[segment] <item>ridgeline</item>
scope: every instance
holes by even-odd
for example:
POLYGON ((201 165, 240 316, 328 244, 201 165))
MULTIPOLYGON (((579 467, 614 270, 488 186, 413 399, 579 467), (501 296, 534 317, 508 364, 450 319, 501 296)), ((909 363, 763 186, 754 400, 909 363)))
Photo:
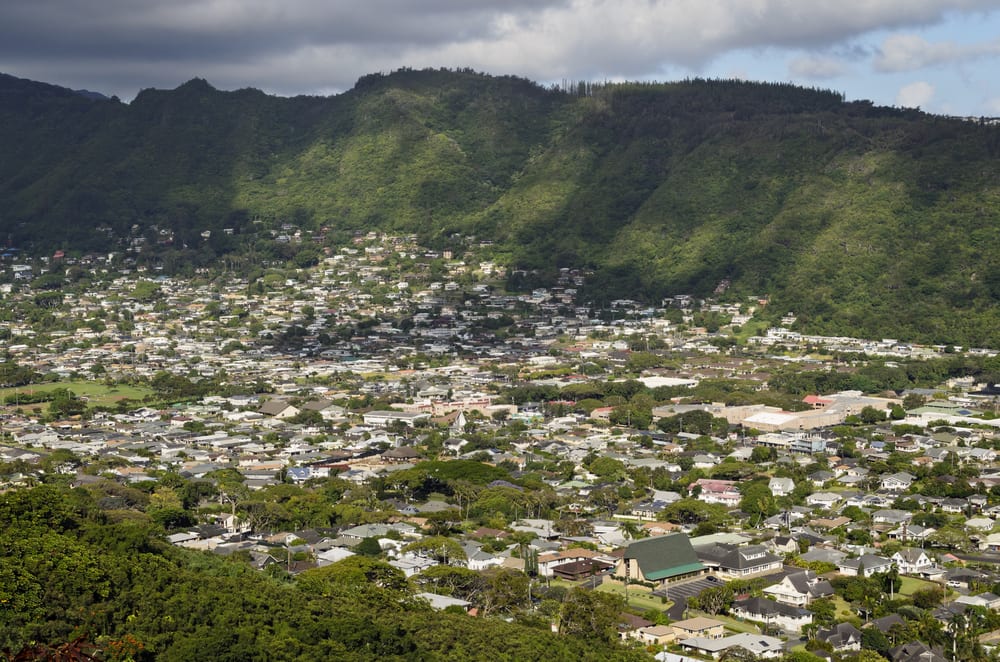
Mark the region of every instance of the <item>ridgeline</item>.
POLYGON ((219 91, 197 78, 171 91, 143 90, 130 104, 0 75, 0 231, 6 244, 34 253, 59 249, 72 253, 124 250, 138 236, 148 239, 144 259, 155 259, 170 272, 216 263, 222 254, 248 265, 262 258, 313 260, 273 241, 273 228, 312 230, 333 246, 360 230, 416 233, 428 246, 446 246, 458 235, 491 242, 493 256, 534 274, 527 281, 544 285, 562 266, 593 269, 585 293, 598 303, 622 297, 655 301, 671 294, 709 295, 725 280, 729 299, 768 295, 774 316, 794 310, 804 331, 1000 348, 1000 206, 1000 126, 848 101, 838 93, 779 84, 697 80, 663 84, 577 85, 569 91, 546 89, 524 79, 448 70, 405 71, 362 77, 353 89, 335 97, 277 98, 255 90, 219 91))

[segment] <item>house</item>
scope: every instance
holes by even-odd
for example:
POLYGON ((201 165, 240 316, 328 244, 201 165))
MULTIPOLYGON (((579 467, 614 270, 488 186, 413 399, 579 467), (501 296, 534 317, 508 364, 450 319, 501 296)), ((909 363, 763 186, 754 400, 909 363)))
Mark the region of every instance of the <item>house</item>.
POLYGON ((482 544, 471 541, 467 541, 462 543, 463 550, 466 554, 465 567, 471 570, 480 571, 499 566, 503 563, 503 558, 488 552, 482 549, 482 544))
POLYGON ((955 568, 946 572, 945 577, 948 588, 959 588, 967 590, 977 583, 988 581, 989 577, 984 573, 979 571, 963 568, 955 568))
POLYGON ((317 554, 316 553, 317 565, 322 567, 323 566, 338 562, 355 554, 349 550, 341 547, 333 547, 317 554))
POLYGON ((813 547, 805 553, 800 555, 800 560, 811 563, 814 562, 829 563, 837 566, 843 559, 847 557, 847 553, 836 549, 823 547, 813 547))
POLYGON ((746 633, 741 633, 718 639, 708 639, 700 637, 691 638, 680 642, 680 646, 717 660, 730 649, 742 648, 749 652, 754 658, 767 659, 780 658, 784 653, 784 641, 775 637, 746 633))
POLYGON ((414 554, 407 553, 402 555, 395 559, 388 561, 389 565, 403 572, 407 578, 412 577, 417 574, 437 565, 438 561, 414 554))
POLYGON ((373 410, 363 414, 363 418, 364 424, 376 427, 384 428, 396 423, 401 423, 409 427, 413 427, 421 422, 429 420, 430 414, 426 412, 408 412, 389 410, 373 410))
POLYGON ((895 526, 899 526, 911 521, 913 513, 904 510, 892 509, 875 510, 872 514, 872 522, 875 524, 889 524, 895 526))
POLYGON ((328 400, 320 399, 307 402, 302 405, 302 411, 317 411, 325 421, 342 421, 347 419, 348 413, 346 409, 335 404, 328 400))
POLYGON ((705 546, 699 546, 695 551, 699 559, 706 567, 722 576, 733 579, 749 577, 776 571, 781 569, 783 564, 782 558, 770 552, 762 545, 753 545, 739 546, 731 544, 718 543, 705 546))
POLYGON ((588 559, 588 560, 569 562, 554 566, 551 568, 553 576, 558 579, 563 579, 569 581, 578 581, 596 576, 613 569, 614 564, 595 559, 588 559))
POLYGON ((960 596, 954 600, 955 605, 961 604, 983 608, 989 610, 995 610, 1000 608, 1000 596, 987 592, 971 596, 960 596))
POLYGON ((800 632, 804 626, 811 624, 814 616, 806 609, 776 602, 766 598, 750 598, 748 599, 735 601, 730 609, 730 613, 738 618, 762 622, 780 627, 784 630, 794 632, 800 632))
POLYGON ((885 534, 888 539, 893 540, 899 540, 903 542, 911 541, 916 542, 926 541, 937 530, 932 528, 911 524, 905 524, 889 531, 885 534))
POLYGON ((632 580, 648 582, 658 582, 663 585, 670 581, 702 574, 707 570, 698 558, 687 535, 682 533, 671 534, 634 541, 625 548, 623 555, 616 568, 614 575, 626 581, 632 580))
POLYGON ((859 574, 865 577, 870 577, 875 574, 886 572, 890 570, 894 564, 894 560, 872 554, 866 554, 860 557, 845 559, 838 564, 838 571, 842 574, 848 576, 858 576, 859 574))
POLYGON ((816 528, 826 530, 831 530, 848 525, 853 521, 845 516, 837 516, 839 517, 825 518, 818 518, 810 521, 809 525, 816 528))
POLYGON ((683 640, 696 637, 707 639, 718 639, 725 636, 725 630, 724 623, 716 620, 705 617, 696 617, 674 622, 671 625, 678 640, 683 640))
POLYGON ((287 402, 277 399, 267 401, 258 409, 259 413, 278 419, 284 419, 291 418, 300 413, 299 409, 287 402))
POLYGON ((915 641, 888 650, 888 657, 891 662, 947 662, 947 658, 940 653, 929 648, 921 642, 915 641))
POLYGON ((955 498, 948 497, 942 500, 940 506, 941 511, 946 513, 955 514, 963 513, 969 504, 965 499, 955 498))
POLYGON ((788 496, 795 487, 794 482, 791 478, 783 477, 775 477, 770 479, 768 486, 773 496, 777 497, 788 496))
POLYGON ((817 632, 816 639, 830 644, 833 648, 833 652, 857 651, 861 651, 862 632, 852 624, 846 623, 839 623, 827 630, 821 630, 817 632))
POLYGON ((895 553, 892 558, 901 574, 919 574, 933 566, 933 562, 922 549, 912 548, 905 548, 895 553))
POLYGON ((427 601, 433 609, 440 611, 452 607, 457 607, 467 612, 471 609, 472 603, 461 599, 448 596, 444 596, 425 592, 416 594, 415 597, 427 601))
POLYGON ((905 472, 898 472, 881 477, 881 489, 892 492, 903 492, 909 489, 912 484, 915 480, 915 476, 905 472))
POLYGON ((817 470, 807 476, 816 488, 822 488, 826 482, 832 480, 836 477, 834 473, 826 470, 817 470))
POLYGON ((653 626, 655 624, 649 620, 628 612, 621 612, 618 616, 617 630, 621 639, 626 640, 629 638, 635 638, 636 634, 639 629, 653 626))
POLYGON ((841 494, 833 492, 817 492, 806 497, 806 504, 815 508, 829 509, 841 501, 841 494))
POLYGON ((1000 551, 1000 533, 991 533, 978 541, 978 548, 982 551, 1000 551))
POLYGON ((651 625, 639 628, 633 631, 630 636, 641 641, 646 645, 665 645, 671 643, 676 640, 676 633, 672 627, 668 625, 651 625))
POLYGON ((828 581, 817 576, 813 571, 803 570, 786 576, 778 583, 763 589, 764 592, 780 603, 797 607, 805 607, 817 598, 833 596, 834 592, 832 585, 828 581))
POLYGON ((800 548, 796 540, 790 536, 779 535, 769 540, 765 543, 770 550, 777 554, 799 554, 800 548))
POLYGON ((979 532, 992 530, 996 523, 994 520, 988 517, 974 517, 965 521, 963 525, 966 529, 971 529, 979 532))
POLYGON ((690 486, 692 493, 698 492, 696 498, 706 503, 718 503, 730 507, 737 507, 742 497, 735 481, 711 479, 699 479, 690 486))
POLYGON ((554 568, 569 563, 577 563, 593 560, 601 556, 598 552, 583 548, 574 547, 569 549, 541 554, 538 559, 538 572, 540 576, 546 577, 550 577, 554 576, 554 568))
POLYGON ((905 626, 905 620, 897 613, 894 613, 872 620, 864 626, 876 629, 888 636, 892 634, 892 628, 905 626))

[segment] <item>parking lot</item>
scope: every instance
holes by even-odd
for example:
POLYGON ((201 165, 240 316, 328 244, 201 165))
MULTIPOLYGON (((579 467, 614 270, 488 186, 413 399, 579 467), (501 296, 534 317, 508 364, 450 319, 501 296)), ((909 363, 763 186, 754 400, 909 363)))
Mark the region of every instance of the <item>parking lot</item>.
POLYGON ((725 583, 713 576, 707 576, 698 579, 676 584, 672 584, 665 588, 654 591, 652 594, 658 597, 666 597, 670 600, 675 601, 697 595, 706 589, 723 585, 725 583))
POLYGON ((682 620, 686 606, 687 598, 697 595, 709 588, 724 585, 723 581, 713 576, 707 576, 694 580, 676 584, 672 584, 665 588, 653 592, 653 596, 664 597, 675 603, 667 611, 668 616, 673 620, 682 620))

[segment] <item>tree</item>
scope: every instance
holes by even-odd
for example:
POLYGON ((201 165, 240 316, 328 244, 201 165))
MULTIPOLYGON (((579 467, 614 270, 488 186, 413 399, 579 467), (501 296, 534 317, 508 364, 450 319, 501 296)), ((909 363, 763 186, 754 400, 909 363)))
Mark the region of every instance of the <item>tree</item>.
POLYGON ((404 546, 401 551, 406 552, 413 552, 422 556, 435 559, 439 563, 447 564, 456 560, 463 561, 467 558, 465 551, 457 541, 443 536, 428 536, 404 546))
POLYGON ((886 420, 887 416, 885 411, 871 406, 865 406, 861 411, 859 415, 861 422, 867 425, 872 425, 886 420))
POLYGON ((626 469, 624 463, 619 460, 602 456, 594 459, 588 466, 588 470, 592 473, 601 478, 610 479, 621 479, 625 474, 626 469))
POLYGON ((730 518, 727 509, 722 504, 709 504, 693 498, 687 498, 676 501, 665 508, 657 515, 659 520, 673 522, 679 524, 696 524, 706 522, 720 526, 730 518))
POLYGON ((297 583, 306 592, 321 595, 328 595, 334 586, 360 586, 369 585, 399 594, 408 592, 409 587, 404 573, 383 561, 355 555, 329 565, 305 571, 298 576, 297 583))
POLYGON ((418 574, 415 579, 417 584, 431 592, 443 595, 448 595, 475 602, 479 593, 483 590, 485 582, 482 575, 475 571, 455 566, 435 565, 418 574))
POLYGON ((888 662, 887 658, 882 655, 878 652, 873 650, 865 650, 863 649, 857 653, 857 655, 853 658, 854 662, 888 662))
POLYGON ((619 615, 625 606, 624 599, 616 595, 599 591, 590 591, 580 588, 573 588, 563 602, 558 626, 560 634, 576 636, 610 643, 616 640, 619 615))
POLYGON ((881 586, 883 592, 892 596, 896 596, 900 590, 902 585, 902 580, 899 575, 899 571, 894 563, 887 572, 879 573, 872 576, 881 586))
POLYGON ((377 538, 373 537, 366 537, 356 546, 355 546, 353 551, 357 554, 369 557, 377 557, 381 555, 382 551, 377 538))
POLYGON ((818 598, 810 602, 808 610, 813 613, 813 621, 819 628, 828 628, 835 622, 836 614, 836 605, 830 598, 818 598))
POLYGON ((910 598, 915 606, 924 609, 933 609, 940 605, 944 597, 944 590, 936 584, 915 590, 910 598))
POLYGON ((483 573, 484 586, 479 598, 484 616, 499 614, 510 614, 525 608, 529 605, 529 592, 530 580, 526 575, 518 571, 501 568, 494 568, 483 573))
POLYGON ((881 655, 885 655, 891 647, 889 640, 877 627, 867 627, 862 630, 862 649, 875 651, 881 655))
POLYGON ((752 521, 757 521, 775 514, 779 509, 776 501, 770 490, 766 484, 761 482, 750 483, 744 490, 740 502, 740 509, 752 516, 752 521))
POLYGON ((194 519, 184 508, 180 497, 174 489, 168 487, 160 486, 152 493, 146 513, 156 522, 167 529, 194 524, 194 519))
POLYGON ((736 646, 728 649, 719 657, 720 662, 758 662, 760 658, 748 650, 740 646, 736 646))
POLYGON ((726 585, 708 588, 702 591, 698 596, 701 610, 711 615, 714 615, 728 610, 732 603, 734 596, 732 587, 726 585))
POLYGON ((57 388, 50 392, 51 400, 48 407, 49 415, 56 418, 76 416, 83 414, 86 410, 86 403, 71 391, 65 388, 57 388))

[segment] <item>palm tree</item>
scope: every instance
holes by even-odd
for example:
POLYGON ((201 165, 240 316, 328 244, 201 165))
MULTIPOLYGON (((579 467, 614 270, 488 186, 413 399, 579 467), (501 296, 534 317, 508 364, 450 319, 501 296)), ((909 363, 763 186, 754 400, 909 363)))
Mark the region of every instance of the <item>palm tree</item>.
POLYGON ((919 618, 917 631, 919 632, 922 640, 929 646, 941 646, 948 640, 942 624, 938 619, 934 617, 931 611, 925 610, 919 618))
POLYGON ((620 523, 619 527, 621 530, 623 535, 626 539, 633 540, 643 537, 645 537, 646 530, 640 526, 636 521, 629 520, 625 520, 620 523))

